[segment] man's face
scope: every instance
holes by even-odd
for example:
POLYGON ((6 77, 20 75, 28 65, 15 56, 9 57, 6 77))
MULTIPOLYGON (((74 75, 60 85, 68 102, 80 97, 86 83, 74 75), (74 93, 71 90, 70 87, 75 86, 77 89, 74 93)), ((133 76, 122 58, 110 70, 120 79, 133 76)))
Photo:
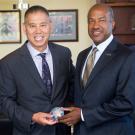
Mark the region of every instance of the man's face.
POLYGON ((48 43, 49 36, 51 31, 51 26, 49 18, 44 12, 38 11, 36 12, 35 12, 28 14, 29 15, 25 18, 24 29, 24 30, 29 41, 34 48, 40 51, 43 51, 46 47, 48 43))
POLYGON ((95 44, 97 45, 101 43, 107 39, 111 34, 114 27, 114 23, 115 24, 113 20, 111 18, 109 14, 105 9, 101 8, 96 8, 98 9, 94 9, 89 13, 88 20, 88 31, 89 35, 95 44))

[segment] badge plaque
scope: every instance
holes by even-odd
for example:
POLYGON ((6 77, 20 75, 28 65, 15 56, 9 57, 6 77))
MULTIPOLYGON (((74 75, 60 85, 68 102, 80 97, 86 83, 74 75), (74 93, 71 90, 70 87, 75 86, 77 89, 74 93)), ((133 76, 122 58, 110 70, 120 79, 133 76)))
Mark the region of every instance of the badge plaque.
POLYGON ((53 120, 55 121, 59 120, 57 119, 61 117, 64 115, 64 111, 62 107, 56 107, 52 109, 50 113, 52 117, 53 120))

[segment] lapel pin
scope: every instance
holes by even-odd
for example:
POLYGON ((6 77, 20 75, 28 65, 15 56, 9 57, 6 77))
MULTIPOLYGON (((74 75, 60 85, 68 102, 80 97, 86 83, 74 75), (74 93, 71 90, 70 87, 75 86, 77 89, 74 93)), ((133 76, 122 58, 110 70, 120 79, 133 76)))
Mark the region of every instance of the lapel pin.
POLYGON ((106 56, 111 56, 111 53, 106 53, 106 56))

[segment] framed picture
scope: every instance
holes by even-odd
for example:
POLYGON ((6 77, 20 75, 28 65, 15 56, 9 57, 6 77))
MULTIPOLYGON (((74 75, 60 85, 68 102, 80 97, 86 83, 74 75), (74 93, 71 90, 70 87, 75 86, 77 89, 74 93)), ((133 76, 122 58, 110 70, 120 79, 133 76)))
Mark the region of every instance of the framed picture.
POLYGON ((0 44, 16 43, 21 43, 21 14, 19 10, 0 10, 0 44))
POLYGON ((74 10, 49 10, 49 14, 52 22, 52 32, 50 36, 50 41, 59 42, 66 42, 64 41, 69 42, 78 41, 78 10, 76 9, 72 9, 74 10))

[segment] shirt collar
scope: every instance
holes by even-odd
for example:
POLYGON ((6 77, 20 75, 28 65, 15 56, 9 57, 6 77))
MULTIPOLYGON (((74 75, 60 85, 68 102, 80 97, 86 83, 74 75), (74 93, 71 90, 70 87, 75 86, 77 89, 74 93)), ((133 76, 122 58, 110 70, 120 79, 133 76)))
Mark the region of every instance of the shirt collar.
MULTIPOLYGON (((27 46, 29 51, 32 57, 33 58, 38 56, 41 52, 40 52, 33 47, 30 43, 29 41, 27 44, 27 46)), ((47 48, 41 53, 44 53, 49 54, 50 52, 48 45, 47 44, 47 48)))
POLYGON ((113 39, 113 35, 112 34, 108 37, 110 38, 108 38, 103 42, 96 46, 93 42, 92 48, 97 47, 98 51, 99 51, 103 52, 106 48, 111 42, 113 39))

